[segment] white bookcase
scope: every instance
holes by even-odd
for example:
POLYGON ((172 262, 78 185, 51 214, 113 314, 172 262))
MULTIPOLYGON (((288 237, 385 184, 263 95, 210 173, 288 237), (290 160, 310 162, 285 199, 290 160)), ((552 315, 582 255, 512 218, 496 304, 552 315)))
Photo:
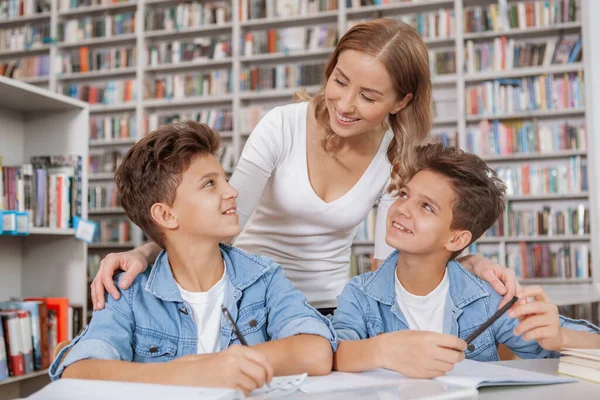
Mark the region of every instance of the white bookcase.
MULTIPOLYGON (((82 133, 87 132, 89 122, 88 105, 83 102, 4 77, 0 77, 0 153, 4 166, 19 165, 29 162, 31 156, 74 154, 81 155, 85 161, 88 153, 87 136, 82 133)), ((87 308, 86 262, 87 254, 86 243, 75 238, 73 229, 31 228, 29 236, 16 236, 0 235, 0 300, 4 301, 14 297, 68 297, 71 304, 79 304, 87 308)), ((0 380, 0 399, 24 397, 48 382, 47 371, 37 371, 31 375, 0 380)), ((87 165, 83 164, 83 193, 87 193, 87 165)), ((87 202, 82 203, 82 217, 87 218, 87 202)))
MULTIPOLYGON (((230 0, 233 19, 228 23, 175 30, 145 31, 145 13, 152 8, 179 4, 172 0, 143 0, 70 10, 58 10, 59 0, 53 0, 51 12, 38 16, 0 22, 0 28, 43 20, 51 21, 53 35, 57 37, 57 24, 60 20, 136 10, 135 33, 67 44, 55 43, 30 51, 0 51, 0 60, 34 54, 50 54, 53 58, 65 51, 85 45, 91 48, 114 47, 126 44, 136 45, 136 66, 118 70, 60 75, 56 63, 51 63, 49 77, 26 79, 31 82, 55 90, 65 82, 87 82, 121 78, 136 79, 138 101, 125 104, 90 105, 91 116, 115 115, 125 112, 134 113, 138 128, 137 137, 108 143, 97 140, 89 142, 91 152, 117 147, 127 148, 139 137, 144 115, 155 112, 164 113, 220 108, 230 109, 234 117, 233 130, 223 133, 226 142, 231 142, 237 158, 250 131, 241 128, 239 117, 244 109, 253 105, 269 106, 290 102, 294 89, 276 91, 240 92, 240 70, 249 65, 272 65, 276 63, 326 61, 331 49, 325 49, 287 54, 281 53, 246 56, 242 54, 241 39, 245 32, 294 26, 335 25, 340 37, 351 22, 378 17, 397 17, 403 15, 450 10, 454 13, 455 35, 447 37, 426 38, 425 42, 433 50, 453 50, 456 54, 456 74, 433 76, 434 96, 437 111, 434 123, 434 133, 440 130, 458 132, 458 146, 467 149, 467 130, 486 118, 503 121, 517 119, 536 121, 571 120, 583 121, 587 129, 587 149, 541 154, 516 154, 505 156, 485 156, 486 161, 495 166, 529 163, 543 165, 577 156, 588 160, 589 191, 584 193, 531 196, 510 196, 509 203, 516 204, 542 205, 586 202, 591 212, 591 231, 589 235, 559 237, 526 237, 525 242, 560 243, 588 242, 592 255, 591 278, 566 280, 550 278, 527 280, 522 283, 559 284, 555 288, 566 286, 565 290, 579 293, 591 287, 600 294, 600 259, 596 250, 600 244, 598 226, 600 210, 594 159, 587 156, 600 149, 594 137, 593 115, 600 110, 591 82, 595 81, 600 73, 592 68, 593 47, 590 39, 599 33, 594 31, 595 16, 600 16, 594 1, 578 0, 577 21, 546 27, 515 29, 499 32, 467 33, 463 31, 465 7, 499 4, 497 0, 415 0, 411 2, 389 1, 393 4, 379 6, 347 7, 357 1, 338 0, 338 9, 309 15, 240 21, 240 0, 230 0), (503 78, 520 78, 545 74, 581 71, 584 75, 585 107, 560 111, 535 111, 484 116, 466 116, 466 92, 469 87, 480 82, 503 78), (581 34, 583 38, 583 62, 545 67, 527 67, 501 72, 468 74, 462 66, 468 41, 492 40, 501 36, 518 40, 559 36, 563 34, 581 34), (232 93, 218 96, 202 96, 179 99, 143 99, 144 83, 155 76, 188 71, 214 70, 220 68, 232 69, 232 93), (224 34, 231 36, 232 56, 224 59, 198 62, 194 61, 148 67, 145 61, 145 45, 151 42, 188 38, 212 37, 224 34)), ((504 237, 490 238, 484 237, 479 242, 484 249, 496 249, 502 258, 517 239, 504 237)), ((131 243, 111 244, 95 244, 88 247, 96 252, 128 249, 141 243, 142 236, 138 230, 131 243)), ((90 210, 91 216, 123 215, 122 208, 90 210)), ((110 185, 112 174, 90 175, 90 183, 103 182, 110 185)), ((373 249, 371 241, 359 241, 354 247, 357 252, 373 249)), ((600 300, 599 294, 588 296, 588 300, 600 300)), ((508 0, 509 5, 527 0, 508 0)), ((314 92, 319 88, 311 85, 307 91, 314 92)))

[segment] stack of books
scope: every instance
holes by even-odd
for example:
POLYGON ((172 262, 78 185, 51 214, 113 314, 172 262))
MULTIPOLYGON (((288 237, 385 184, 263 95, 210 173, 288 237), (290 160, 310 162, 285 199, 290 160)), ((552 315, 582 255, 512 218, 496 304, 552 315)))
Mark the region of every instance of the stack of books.
POLYGON ((563 349, 560 353, 564 355, 560 359, 558 373, 571 376, 595 382, 600 384, 600 349, 563 349))

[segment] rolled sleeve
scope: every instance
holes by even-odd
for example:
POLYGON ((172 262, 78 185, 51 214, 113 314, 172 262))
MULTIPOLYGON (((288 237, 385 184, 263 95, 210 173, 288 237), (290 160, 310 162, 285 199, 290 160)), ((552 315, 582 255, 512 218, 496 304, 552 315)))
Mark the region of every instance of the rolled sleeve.
POLYGON ((574 331, 579 331, 590 332, 600 334, 600 328, 597 326, 585 320, 579 319, 575 320, 575 319, 568 318, 560 315, 560 325, 561 327, 570 329, 574 331))
POLYGON ((279 339, 300 334, 309 334, 321 336, 327 339, 331 344, 333 351, 337 351, 337 337, 333 328, 329 320, 308 304, 307 300, 303 293, 295 289, 294 285, 285 276, 283 270, 280 266, 274 263, 275 267, 267 287, 266 302, 268 313, 269 322, 267 328, 269 335, 272 339, 279 339))
POLYGON ((60 379, 65 369, 71 365, 81 360, 92 359, 133 361, 133 336, 135 328, 134 317, 128 300, 135 285, 129 290, 121 290, 120 300, 114 300, 111 295, 107 296, 104 310, 94 312, 91 322, 68 346, 61 350, 50 366, 49 375, 52 381, 60 379))
POLYGON ((346 286, 338 298, 338 306, 333 317, 332 323, 339 340, 359 340, 368 338, 367 319, 363 310, 365 302, 364 295, 360 289, 361 283, 361 276, 356 276, 346 286))
POLYGON ((109 344, 103 341, 95 339, 90 339, 77 344, 73 343, 63 349, 58 355, 57 360, 61 360, 64 356, 63 362, 54 362, 49 369, 49 376, 52 381, 59 379, 66 368, 75 363, 82 360, 92 359, 105 360, 120 360, 120 356, 117 350, 109 344))

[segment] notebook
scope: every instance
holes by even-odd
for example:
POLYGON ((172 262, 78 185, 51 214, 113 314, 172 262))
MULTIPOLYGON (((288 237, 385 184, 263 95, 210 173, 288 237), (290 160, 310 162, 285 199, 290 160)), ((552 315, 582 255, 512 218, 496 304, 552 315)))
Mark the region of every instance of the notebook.
POLYGON ((187 387, 179 386, 135 383, 63 378, 51 383, 29 397, 26 400, 83 400, 135 399, 154 400, 174 399, 183 400, 196 400, 200 399, 213 400, 237 400, 244 399, 244 393, 231 389, 187 387))
POLYGON ((435 379, 439 381, 464 386, 478 388, 492 386, 538 385, 555 384, 576 382, 576 379, 512 368, 490 363, 481 362, 470 360, 465 360, 455 365, 454 369, 445 376, 443 376, 435 379))
MULTIPOLYGON (((527 371, 486 363, 469 360, 464 360, 463 362, 456 364, 453 371, 442 377, 436 378, 427 382, 435 382, 474 390, 481 387, 490 386, 554 384, 561 383, 574 382, 575 380, 571 378, 550 375, 527 371)), ((352 373, 334 372, 327 376, 317 377, 309 377, 300 390, 305 393, 313 394, 399 385, 409 382, 418 381, 389 370, 378 369, 361 373, 352 373)))
POLYGON ((600 383, 600 350, 588 349, 563 349, 561 352, 564 356, 560 358, 558 373, 560 374, 572 376, 598 383, 600 383))

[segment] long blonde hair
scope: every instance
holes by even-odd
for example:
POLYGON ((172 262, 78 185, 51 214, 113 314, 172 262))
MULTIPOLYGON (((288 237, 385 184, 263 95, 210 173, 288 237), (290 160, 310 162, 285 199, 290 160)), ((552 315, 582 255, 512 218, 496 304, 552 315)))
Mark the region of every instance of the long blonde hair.
POLYGON ((313 101, 316 121, 327 131, 322 144, 326 152, 333 153, 340 138, 331 129, 325 96, 325 86, 337 64, 339 55, 346 50, 356 50, 367 54, 381 61, 391 78, 393 87, 401 100, 408 94, 414 95, 403 110, 397 113, 388 115, 388 124, 392 129, 394 137, 387 150, 387 158, 392 166, 390 192, 394 192, 398 190, 407 176, 414 156, 414 147, 422 143, 430 131, 432 122, 432 90, 427 47, 416 30, 406 23, 390 19, 378 19, 354 25, 343 35, 333 52, 325 68, 323 86, 314 97, 308 96, 305 90, 297 91, 294 97, 296 101, 313 101))

